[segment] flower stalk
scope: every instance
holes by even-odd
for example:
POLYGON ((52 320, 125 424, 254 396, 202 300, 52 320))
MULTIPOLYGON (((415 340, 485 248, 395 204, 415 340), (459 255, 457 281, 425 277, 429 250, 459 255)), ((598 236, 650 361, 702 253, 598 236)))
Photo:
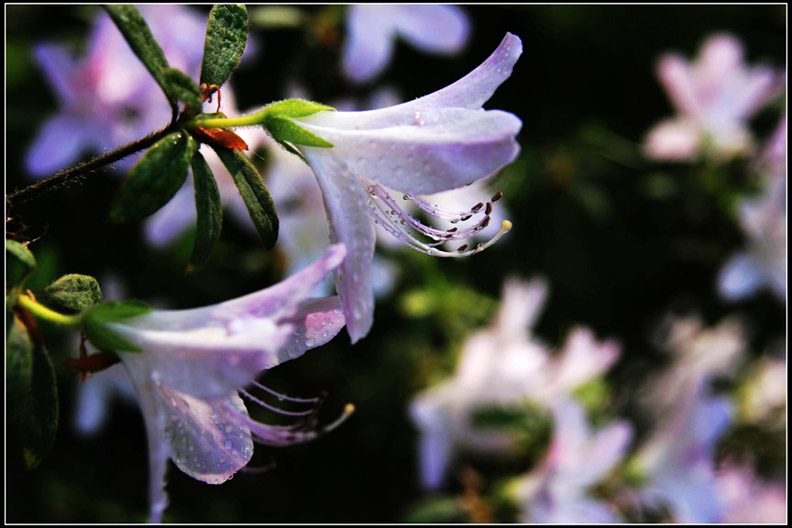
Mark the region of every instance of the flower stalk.
POLYGON ((50 309, 37 302, 35 299, 27 295, 20 295, 17 299, 18 304, 30 312, 38 318, 63 326, 76 326, 81 323, 82 317, 80 314, 72 315, 61 314, 50 309))

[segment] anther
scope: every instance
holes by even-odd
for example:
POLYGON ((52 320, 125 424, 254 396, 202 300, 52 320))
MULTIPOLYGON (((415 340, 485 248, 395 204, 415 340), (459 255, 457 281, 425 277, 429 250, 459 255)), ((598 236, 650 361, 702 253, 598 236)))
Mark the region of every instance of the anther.
POLYGON ((467 246, 469 245, 465 244, 456 249, 458 250, 456 251, 460 251, 460 252, 464 251, 469 247, 467 246))
POLYGON ((481 201, 474 206, 472 207, 470 211, 473 213, 477 213, 484 205, 481 201))
POLYGON ((493 209, 492 204, 491 202, 487 202, 485 212, 486 215, 490 215, 491 214, 493 209))
POLYGON ((499 191, 492 196, 491 201, 493 202, 497 202, 503 195, 503 193, 499 191))

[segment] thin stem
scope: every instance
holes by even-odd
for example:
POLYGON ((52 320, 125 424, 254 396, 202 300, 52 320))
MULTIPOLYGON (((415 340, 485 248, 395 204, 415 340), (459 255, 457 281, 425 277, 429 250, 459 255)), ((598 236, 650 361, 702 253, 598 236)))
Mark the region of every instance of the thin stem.
POLYGON ((163 129, 122 147, 72 168, 60 172, 48 178, 28 186, 7 196, 7 202, 9 209, 14 205, 31 199, 58 186, 64 185, 85 174, 101 167, 115 162, 123 158, 149 147, 178 128, 179 122, 175 121, 163 129))
POLYGON ((66 326, 75 326, 81 323, 81 315, 67 315, 56 312, 40 304, 32 298, 25 295, 20 295, 17 299, 18 303, 25 308, 35 316, 53 323, 66 326))

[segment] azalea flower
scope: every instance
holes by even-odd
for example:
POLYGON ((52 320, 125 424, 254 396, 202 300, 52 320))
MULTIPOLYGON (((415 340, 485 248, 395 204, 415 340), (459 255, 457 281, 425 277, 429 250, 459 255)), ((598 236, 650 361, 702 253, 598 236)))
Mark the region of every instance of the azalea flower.
POLYGON ((469 37, 469 20, 460 7, 439 5, 350 5, 347 9, 347 37, 342 51, 343 71, 351 81, 361 83, 372 79, 384 70, 391 57, 396 36, 400 35, 417 48, 428 52, 440 54, 452 54, 461 50, 469 37))
POLYGON ((779 92, 778 73, 765 65, 749 67, 743 63, 743 48, 739 40, 729 34, 719 34, 709 38, 704 44, 695 62, 690 63, 678 55, 670 54, 663 56, 658 64, 657 73, 677 112, 677 117, 658 123, 648 134, 645 146, 646 154, 652 159, 677 161, 692 160, 698 153, 707 152, 718 158, 727 158, 750 151, 753 145, 753 140, 746 121, 779 92))
POLYGON ((495 52, 481 65, 461 80, 430 95, 392 107, 358 112, 321 111, 305 117, 291 118, 296 125, 331 143, 333 148, 296 145, 313 170, 322 191, 333 240, 346 244, 349 254, 336 276, 336 287, 344 304, 347 325, 353 344, 368 333, 373 319, 374 298, 371 281, 371 265, 375 242, 374 223, 378 223, 394 236, 419 251, 438 256, 467 256, 484 249, 512 226, 507 221, 492 241, 469 249, 465 243, 458 252, 440 250, 438 246, 449 241, 465 241, 489 224, 494 199, 462 211, 446 211, 417 196, 463 187, 491 175, 516 157, 520 148, 514 139, 521 127, 521 121, 513 114, 496 110, 484 111, 482 106, 509 75, 522 50, 521 40, 508 33, 495 52), (405 212, 388 189, 396 191, 430 215, 454 222, 464 222, 474 217, 481 219, 472 226, 440 230, 427 226, 405 212), (422 242, 413 232, 428 238, 430 242, 422 242))
POLYGON ((160 310, 126 320, 105 323, 108 329, 143 350, 137 353, 123 352, 120 357, 133 382, 144 417, 149 444, 151 521, 158 522, 167 503, 164 485, 167 459, 171 458, 182 471, 195 478, 211 484, 219 484, 230 478, 251 459, 254 441, 276 446, 309 441, 322 432, 294 426, 275 426, 257 422, 249 416, 240 394, 254 404, 290 416, 309 416, 313 411, 285 411, 272 406, 244 388, 250 384, 265 392, 302 404, 316 402, 279 395, 254 381, 260 372, 301 355, 308 349, 324 344, 339 332, 345 322, 338 297, 307 299, 311 289, 342 262, 346 249, 338 243, 330 247, 316 263, 276 285, 253 294, 208 307, 172 311, 160 310))
MULTIPOLYGON (((123 146, 165 126, 171 114, 170 106, 161 89, 137 57, 108 15, 102 11, 98 13, 83 58, 75 58, 66 46, 51 43, 39 44, 34 47, 34 57, 57 100, 58 113, 45 123, 27 153, 26 166, 31 175, 41 177, 49 175, 78 161, 80 156, 87 151, 101 153, 123 146)), ((191 9, 175 5, 139 6, 139 8, 171 66, 197 76, 201 66, 206 17, 191 9)), ((121 159, 115 166, 126 169, 130 167, 136 158, 121 159)))
POLYGON ((718 490, 725 510, 722 522, 736 524, 756 523, 769 524, 784 524, 787 519, 786 487, 783 480, 773 481, 765 481, 757 476, 751 466, 746 464, 739 465, 731 462, 718 470, 717 477, 718 490))
POLYGON ((757 164, 762 177, 763 188, 758 196, 745 199, 740 205, 738 212, 739 222, 748 239, 747 247, 731 256, 720 272, 718 278, 718 290, 724 298, 734 301, 747 298, 763 287, 769 287, 773 293, 783 301, 786 301, 786 278, 787 262, 786 239, 786 118, 783 117, 757 164))
POLYGON ((644 480, 639 492, 645 504, 655 507, 663 505, 668 507, 675 522, 688 523, 705 523, 720 522, 723 514, 723 506, 719 499, 715 468, 715 445, 731 422, 733 411, 730 402, 725 398, 711 395, 704 378, 697 383, 689 384, 675 405, 662 414, 654 432, 638 451, 634 463, 644 480))
POLYGON ((454 376, 416 396, 410 407, 411 417, 421 431, 420 457, 422 484, 431 490, 441 485, 455 448, 462 446, 490 453, 502 453, 513 449, 516 440, 512 432, 476 426, 473 415, 479 409, 506 407, 532 401, 548 408, 554 402, 569 395, 575 388, 606 371, 619 355, 619 346, 613 341, 597 342, 590 330, 578 327, 570 333, 560 353, 554 356, 548 347, 526 332, 538 317, 547 293, 547 284, 539 278, 527 283, 512 278, 504 286, 502 303, 496 319, 491 327, 475 334, 466 341, 454 376))
POLYGON ((616 422, 594 432, 587 423, 584 411, 574 400, 566 399, 553 404, 554 432, 547 453, 539 466, 517 482, 515 490, 521 504, 520 523, 611 523, 620 521, 619 517, 607 505, 590 497, 586 491, 605 476, 623 458, 632 435, 632 428, 625 422, 616 422))

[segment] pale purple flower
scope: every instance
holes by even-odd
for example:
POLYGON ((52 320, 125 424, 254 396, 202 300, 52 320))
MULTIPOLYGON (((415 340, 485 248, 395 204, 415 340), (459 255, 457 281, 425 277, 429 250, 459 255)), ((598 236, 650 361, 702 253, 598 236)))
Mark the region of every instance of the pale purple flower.
POLYGON ((764 481, 758 478, 751 466, 728 463, 718 470, 717 477, 718 492, 724 507, 724 514, 720 522, 738 524, 758 523, 767 524, 785 524, 787 520, 787 512, 786 487, 783 480, 771 481, 764 481))
POLYGON ((738 212, 738 218, 741 226, 749 241, 746 248, 730 257, 718 275, 718 288, 721 295, 728 300, 740 300, 748 297, 763 287, 769 287, 782 301, 786 300, 787 249, 786 240, 786 117, 781 122, 757 164, 762 176, 763 188, 759 196, 748 198, 741 203, 738 212))
POLYGON ((517 481, 515 492, 521 505, 520 522, 529 523, 613 523, 621 520, 612 507, 591 497, 587 490, 599 481, 622 460, 632 436, 632 429, 626 422, 618 421, 595 431, 588 425, 583 408, 572 399, 563 399, 552 405, 554 424, 553 434, 547 453, 537 468, 517 481))
MULTIPOLYGON (((75 58, 65 45, 53 44, 39 44, 34 49, 34 56, 57 100, 59 113, 48 120, 28 151, 25 164, 32 176, 45 177, 74 163, 86 152, 103 153, 136 140, 167 125, 171 115, 170 106, 161 89, 131 49, 108 15, 101 11, 96 18, 83 58, 75 58)), ((161 46, 170 65, 196 76, 201 66, 206 18, 191 9, 175 5, 153 5, 138 7, 161 46)), ((118 161, 117 167, 128 168, 135 158, 118 161)))
POLYGON ((764 65, 748 67, 743 61, 743 48, 739 40, 729 34, 718 34, 707 39, 695 61, 690 63, 682 57, 672 54, 664 55, 658 63, 657 73, 677 113, 676 117, 660 122, 648 134, 645 146, 646 154, 651 158, 659 160, 687 161, 703 153, 718 158, 727 158, 751 151, 754 142, 746 123, 749 118, 779 92, 779 73, 764 65))
POLYGON ((347 35, 342 53, 343 71, 351 81, 360 83, 373 79, 385 69, 393 53, 395 39, 398 35, 417 48, 429 52, 439 54, 452 54, 461 50, 469 36, 469 21, 463 10, 457 6, 435 5, 362 5, 351 5, 347 9, 347 35))
POLYGON ((719 522, 723 515, 723 507, 720 501, 715 472, 715 445, 731 422, 733 413, 732 406, 726 398, 710 395, 706 382, 703 378, 686 386, 684 393, 679 394, 675 405, 658 414, 659 418, 652 436, 645 442, 636 455, 636 465, 645 480, 638 493, 646 504, 654 507, 667 506, 675 522, 688 523, 706 523, 719 522))
MULTIPOLYGON (((158 522, 167 503, 164 484, 167 461, 170 457, 182 471, 195 478, 211 484, 223 483, 249 462, 254 440, 267 445, 284 445, 311 440, 319 433, 292 426, 271 426, 251 419, 239 394, 255 404, 286 415, 305 415, 313 411, 290 412, 270 406, 243 388, 251 384, 264 391, 272 392, 253 381, 260 372, 301 355, 308 349, 324 344, 339 332, 345 322, 338 297, 308 299, 310 290, 340 264, 345 255, 345 248, 339 244, 330 247, 321 259, 301 272, 265 290, 219 304, 195 309, 171 311, 159 310, 133 318, 106 324, 108 328, 142 350, 138 353, 123 352, 119 355, 132 380, 143 412, 149 443, 151 519, 158 522)), ((291 400, 305 403, 310 400, 291 400)))
MULTIPOLYGON (((342 299, 351 340, 356 342, 367 334, 373 321, 374 298, 371 281, 371 264, 375 243, 374 222, 378 223, 407 244, 429 254, 441 256, 465 256, 479 251, 495 240, 463 252, 449 252, 437 248, 448 241, 466 240, 488 225, 492 204, 480 203, 465 211, 444 211, 417 196, 463 187, 491 175, 515 158, 520 150, 515 138, 521 127, 521 121, 513 114, 496 110, 485 111, 482 106, 509 75, 522 50, 521 40, 508 33, 498 48, 483 64, 459 81, 430 95, 392 107, 360 112, 318 112, 309 116, 291 119, 299 126, 333 144, 332 148, 297 145, 316 175, 323 197, 333 239, 347 246, 349 254, 336 277, 336 287, 342 299), (473 217, 482 218, 472 226, 443 231, 425 225, 406 213, 399 204, 404 197, 433 216, 463 223, 473 217), (396 199, 389 193, 388 188, 404 195, 396 199), (414 235, 414 231, 430 240, 424 243, 414 235)), ((500 234, 508 230, 511 224, 502 226, 500 234)))
POLYGON ((502 305, 491 327, 473 335, 466 341, 454 376, 416 396, 410 407, 411 417, 421 431, 420 459, 422 484, 428 488, 437 488, 443 483, 445 472, 455 449, 462 446, 489 453, 503 453, 513 449, 516 437, 509 431, 477 427, 472 419, 477 409, 533 402, 546 406, 569 395, 575 388, 606 371, 619 355, 619 346, 613 341, 597 342, 589 329, 577 328, 571 332, 559 354, 553 356, 549 348, 527 332, 537 318, 547 294, 547 284, 539 278, 527 283, 512 279, 504 285, 502 305))

